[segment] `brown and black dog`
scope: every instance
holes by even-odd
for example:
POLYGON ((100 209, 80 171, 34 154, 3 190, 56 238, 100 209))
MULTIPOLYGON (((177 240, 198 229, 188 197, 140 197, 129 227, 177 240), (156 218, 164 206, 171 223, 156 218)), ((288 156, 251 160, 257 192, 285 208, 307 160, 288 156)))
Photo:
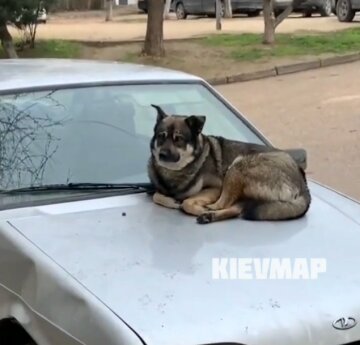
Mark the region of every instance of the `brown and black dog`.
POLYGON ((188 214, 197 216, 197 222, 203 224, 239 216, 251 220, 284 220, 302 217, 306 214, 310 205, 311 199, 304 170, 288 152, 262 145, 230 140, 221 137, 204 135, 202 131, 206 118, 202 116, 191 116, 167 115, 160 106, 152 105, 158 113, 153 136, 150 144, 151 156, 148 165, 148 171, 150 179, 157 191, 153 196, 153 201, 158 204, 170 208, 181 209, 188 214))

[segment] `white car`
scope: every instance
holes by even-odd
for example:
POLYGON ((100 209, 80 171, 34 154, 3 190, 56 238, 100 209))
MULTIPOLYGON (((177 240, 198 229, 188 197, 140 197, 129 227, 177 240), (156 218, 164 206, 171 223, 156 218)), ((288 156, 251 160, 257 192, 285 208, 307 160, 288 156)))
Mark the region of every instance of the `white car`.
POLYGON ((16 59, 0 60, 0 344, 13 345, 216 345, 335 345, 358 344, 360 340, 360 250, 360 203, 312 181, 308 182, 313 199, 306 217, 292 221, 274 222, 256 222, 234 219, 203 226, 196 224, 195 218, 154 204, 149 194, 152 190, 146 171, 156 112, 149 104, 157 104, 171 114, 206 114, 205 133, 223 135, 231 139, 271 145, 255 127, 211 86, 200 78, 176 71, 139 65, 89 61, 16 59), (327 261, 317 279, 270 279, 262 270, 261 279, 237 279, 237 270, 230 271, 230 279, 218 279, 214 274, 214 258, 267 259, 319 259, 327 261))
POLYGON ((47 12, 45 8, 44 8, 40 10, 38 14, 38 22, 40 23, 44 23, 44 25, 47 21, 47 12))
MULTIPOLYGON (((47 12, 45 8, 43 8, 38 11, 37 19, 37 23, 41 23, 45 24, 47 21, 47 12)), ((20 15, 16 20, 17 24, 18 22, 19 24, 22 18, 22 15, 20 15)), ((34 11, 33 13, 34 17, 36 15, 36 11, 34 11)))

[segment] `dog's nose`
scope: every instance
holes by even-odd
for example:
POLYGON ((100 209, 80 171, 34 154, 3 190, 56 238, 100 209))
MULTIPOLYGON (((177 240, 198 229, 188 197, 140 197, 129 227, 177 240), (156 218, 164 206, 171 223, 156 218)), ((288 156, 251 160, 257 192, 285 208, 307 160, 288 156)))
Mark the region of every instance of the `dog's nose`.
POLYGON ((162 149, 159 154, 159 156, 160 160, 167 161, 171 156, 171 151, 166 149, 162 149))

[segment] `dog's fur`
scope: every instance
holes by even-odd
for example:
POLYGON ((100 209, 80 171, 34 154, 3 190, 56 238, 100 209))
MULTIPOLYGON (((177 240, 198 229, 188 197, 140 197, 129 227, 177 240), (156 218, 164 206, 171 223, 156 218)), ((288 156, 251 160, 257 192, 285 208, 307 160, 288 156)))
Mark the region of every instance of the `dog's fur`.
POLYGON ((311 198, 304 171, 288 153, 268 146, 229 140, 222 137, 204 135, 202 131, 205 121, 205 116, 192 116, 168 115, 158 106, 152 105, 157 111, 157 119, 154 129, 154 134, 150 144, 151 154, 148 166, 149 177, 156 190, 152 200, 156 203, 171 208, 181 209, 188 214, 197 216, 198 223, 206 223, 239 216, 251 220, 282 220, 298 218, 306 214, 310 206, 311 198))

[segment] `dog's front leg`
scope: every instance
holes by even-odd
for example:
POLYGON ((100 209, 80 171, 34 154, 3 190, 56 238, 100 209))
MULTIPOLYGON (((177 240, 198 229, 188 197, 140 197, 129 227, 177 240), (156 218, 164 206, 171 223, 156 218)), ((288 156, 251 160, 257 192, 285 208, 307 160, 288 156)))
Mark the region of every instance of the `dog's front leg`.
POLYGON ((181 208, 185 213, 196 216, 200 216, 202 214, 207 211, 206 205, 213 203, 220 197, 221 190, 217 188, 208 188, 204 189, 197 194, 184 200, 181 205, 181 208))
POLYGON ((158 192, 156 192, 153 196, 153 202, 157 204, 168 208, 175 209, 180 209, 181 205, 181 203, 174 199, 174 198, 166 196, 158 192))

